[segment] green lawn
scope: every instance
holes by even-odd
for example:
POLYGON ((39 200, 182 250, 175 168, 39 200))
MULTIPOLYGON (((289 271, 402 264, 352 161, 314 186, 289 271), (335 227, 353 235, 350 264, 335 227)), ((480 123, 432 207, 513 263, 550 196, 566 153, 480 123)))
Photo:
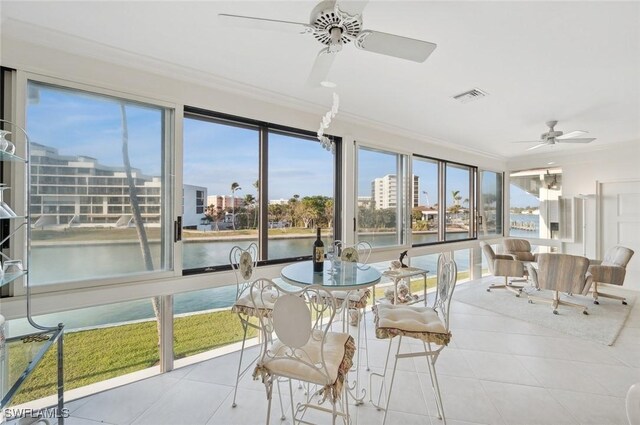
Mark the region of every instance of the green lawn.
MULTIPOLYGON (((64 337, 65 389, 69 390, 157 365, 159 361, 157 342, 156 322, 152 321, 77 332, 66 333, 64 337)), ((237 315, 228 311, 221 311, 174 318, 174 345, 176 359, 206 351, 242 339, 242 329, 237 315)), ((42 362, 24 384, 19 392, 14 398, 13 403, 18 404, 55 394, 56 386, 55 344, 48 352, 42 362)), ((25 351, 30 345, 19 342, 10 345, 9 352, 11 374, 21 373, 24 365, 25 351)), ((257 335, 254 329, 251 336, 257 335)))

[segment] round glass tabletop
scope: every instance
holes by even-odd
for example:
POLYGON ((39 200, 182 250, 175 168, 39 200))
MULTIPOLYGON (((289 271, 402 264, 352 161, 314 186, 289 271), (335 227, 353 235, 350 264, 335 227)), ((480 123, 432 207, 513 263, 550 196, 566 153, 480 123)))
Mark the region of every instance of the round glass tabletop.
POLYGON ((288 283, 299 286, 318 284, 328 289, 352 289, 363 288, 374 285, 380 281, 382 275, 379 271, 368 265, 351 262, 340 262, 338 266, 332 269, 330 261, 325 261, 323 272, 313 272, 313 265, 312 261, 305 261, 292 264, 285 267, 281 270, 281 277, 288 283))

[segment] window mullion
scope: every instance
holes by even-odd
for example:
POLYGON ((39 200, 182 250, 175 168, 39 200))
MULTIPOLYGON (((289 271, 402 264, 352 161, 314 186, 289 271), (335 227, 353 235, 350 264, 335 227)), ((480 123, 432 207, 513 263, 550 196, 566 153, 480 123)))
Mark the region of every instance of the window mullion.
POLYGON ((269 134, 267 126, 261 126, 259 134, 259 185, 258 192, 259 200, 258 204, 260 209, 258 231, 259 245, 259 258, 266 261, 268 258, 268 203, 268 186, 268 166, 269 160, 268 153, 269 151, 268 146, 269 134))

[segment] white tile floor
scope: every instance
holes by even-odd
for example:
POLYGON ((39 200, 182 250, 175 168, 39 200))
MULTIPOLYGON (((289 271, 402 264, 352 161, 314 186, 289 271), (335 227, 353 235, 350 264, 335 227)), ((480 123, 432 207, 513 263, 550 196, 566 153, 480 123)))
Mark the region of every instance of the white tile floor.
MULTIPOLYGON (((457 302, 454 295, 451 320, 452 342, 443 352, 437 364, 447 421, 449 425, 478 424, 532 425, 537 424, 606 424, 627 425, 623 399, 630 385, 640 380, 640 309, 637 302, 615 346, 609 347, 576 338, 457 302)), ((117 424, 190 425, 265 424, 267 402, 262 384, 247 377, 241 381, 236 409, 231 407, 234 375, 239 354, 234 353, 68 403, 71 415, 67 425, 117 424)), ((439 424, 425 360, 415 358, 400 361, 387 424, 439 424)), ((371 317, 367 314, 371 369, 375 371, 383 367, 387 344, 375 339, 371 317)), ((383 414, 368 403, 357 407, 352 405, 350 411, 355 425, 381 424, 383 414)), ((285 396, 286 421, 279 421, 279 408, 275 398, 271 424, 290 424, 289 401, 285 396)), ((318 423, 330 423, 329 416, 319 416, 318 423)), ((361 370, 362 382, 369 382, 364 366, 361 370)), ((294 387, 294 395, 301 398, 301 391, 294 387)), ((420 346, 408 340, 407 347, 420 346)))

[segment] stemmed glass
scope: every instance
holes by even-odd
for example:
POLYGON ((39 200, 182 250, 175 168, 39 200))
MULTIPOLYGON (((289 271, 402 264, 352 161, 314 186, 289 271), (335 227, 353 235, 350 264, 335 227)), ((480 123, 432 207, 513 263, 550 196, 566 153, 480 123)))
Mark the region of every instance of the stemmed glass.
POLYGON ((327 259, 330 263, 329 275, 333 275, 335 272, 334 266, 335 258, 335 248, 333 244, 329 244, 327 248, 326 255, 327 259))

